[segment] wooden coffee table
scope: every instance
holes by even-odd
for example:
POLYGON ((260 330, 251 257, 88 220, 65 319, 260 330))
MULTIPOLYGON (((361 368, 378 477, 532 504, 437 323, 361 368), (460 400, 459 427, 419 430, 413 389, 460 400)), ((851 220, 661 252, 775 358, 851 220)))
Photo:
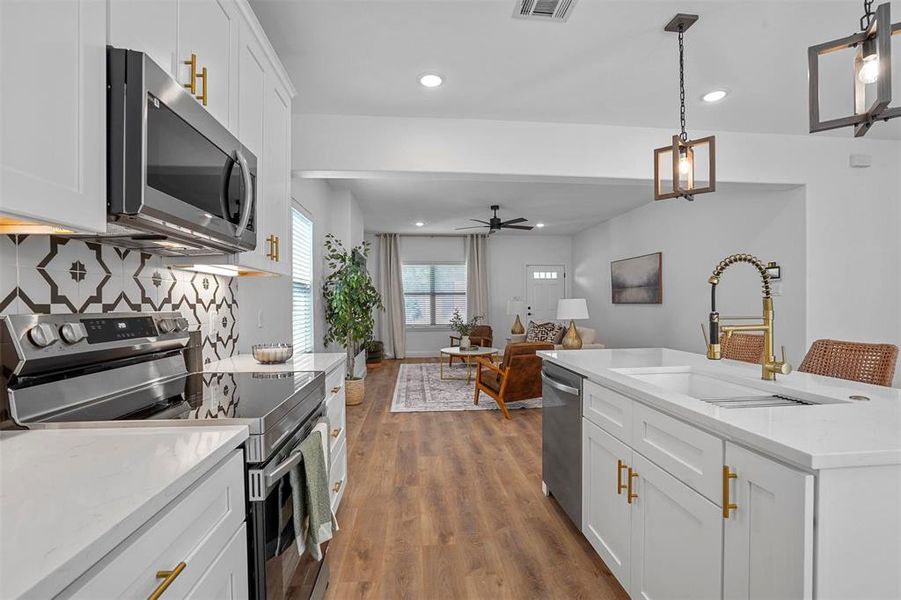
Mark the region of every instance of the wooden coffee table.
POLYGON ((455 346, 440 349, 441 356, 440 361, 440 379, 444 380, 449 379, 456 379, 463 380, 463 377, 444 376, 444 361, 443 356, 446 355, 452 358, 457 357, 462 358, 466 365, 467 369, 467 373, 465 379, 468 383, 472 381, 472 365, 474 362, 474 358, 479 356, 488 357, 492 359, 499 354, 499 349, 491 347, 478 347, 472 350, 461 350, 460 347, 455 346))

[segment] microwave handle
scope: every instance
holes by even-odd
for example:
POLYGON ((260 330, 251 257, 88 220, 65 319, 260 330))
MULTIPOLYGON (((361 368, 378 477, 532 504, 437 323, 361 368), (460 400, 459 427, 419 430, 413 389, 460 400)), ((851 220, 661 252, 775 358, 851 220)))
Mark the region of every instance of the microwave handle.
POLYGON ((240 166, 244 180, 245 196, 241 209, 241 217, 235 233, 235 237, 241 237, 247 228, 253 207, 254 196, 253 192, 251 176, 247 162, 240 150, 236 150, 235 154, 240 166))

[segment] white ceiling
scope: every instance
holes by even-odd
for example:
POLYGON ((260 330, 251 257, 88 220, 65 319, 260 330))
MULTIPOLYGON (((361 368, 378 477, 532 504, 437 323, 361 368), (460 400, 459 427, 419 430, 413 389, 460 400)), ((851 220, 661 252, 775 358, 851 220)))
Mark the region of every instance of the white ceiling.
MULTIPOLYGON (((546 227, 530 231, 504 230, 494 235, 570 235, 652 201, 654 187, 648 182, 621 180, 542 180, 520 181, 441 179, 429 177, 394 177, 378 179, 345 179, 328 181, 332 187, 351 191, 361 207, 367 232, 382 232, 431 234, 476 233, 480 230, 457 232, 455 228, 476 225, 468 219, 487 220, 491 215, 489 205, 500 204, 499 216, 504 220, 526 217, 529 225, 544 223, 546 227), (426 223, 422 228, 414 226, 418 220, 426 223)), ((718 192, 740 189, 754 189, 761 192, 786 188, 778 186, 718 184, 718 192)))
MULTIPOLYGON (((862 10, 860 0, 705 0, 580 0, 567 23, 551 23, 511 18, 514 0, 319 0, 250 0, 298 90, 294 112, 598 123, 673 128, 678 126, 677 36, 663 31, 664 24, 677 12, 698 13, 701 18, 686 34, 688 129, 807 134, 807 46, 854 33, 862 10), (417 83, 423 72, 439 72, 447 81, 440 89, 425 89, 417 83), (732 93, 718 105, 702 104, 701 93, 722 86, 732 93)), ((823 105, 824 116, 838 116, 850 103, 850 66, 831 57, 825 71, 826 84, 834 83, 823 105)), ((901 119, 876 125, 868 136, 901 139, 901 119)), ((895 21, 901 13, 901 0, 891 0, 895 21)), ((894 49, 901 56, 901 36, 894 36, 894 49)), ((895 62, 895 77, 901 82, 901 60, 895 62)), ((846 128, 830 135, 851 135, 846 128)))

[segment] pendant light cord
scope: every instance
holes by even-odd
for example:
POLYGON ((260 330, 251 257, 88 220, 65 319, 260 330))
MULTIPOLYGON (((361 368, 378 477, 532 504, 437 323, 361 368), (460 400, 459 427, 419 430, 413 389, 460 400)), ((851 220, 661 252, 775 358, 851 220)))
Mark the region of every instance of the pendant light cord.
POLYGON ((872 5, 875 0, 863 0, 864 10, 864 14, 860 20, 860 29, 864 31, 868 30, 874 18, 875 18, 875 14, 872 9, 872 5))
POLYGON ((680 137, 684 143, 689 139, 686 130, 686 117, 685 96, 684 73, 684 30, 681 24, 678 32, 679 54, 679 66, 680 88, 680 118, 681 130, 680 137))

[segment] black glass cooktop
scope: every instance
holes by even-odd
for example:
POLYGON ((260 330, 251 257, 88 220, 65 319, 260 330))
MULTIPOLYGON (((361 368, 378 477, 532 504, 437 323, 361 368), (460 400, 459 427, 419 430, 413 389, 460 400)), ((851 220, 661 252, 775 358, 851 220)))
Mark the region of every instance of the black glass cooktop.
POLYGON ((318 372, 262 373, 195 373, 154 383, 110 398, 97 400, 48 418, 44 422, 69 422, 168 419, 204 420, 211 419, 236 419, 251 426, 251 433, 261 433, 270 425, 279 421, 301 403, 308 404, 309 412, 314 411, 324 396, 324 376, 318 372))

